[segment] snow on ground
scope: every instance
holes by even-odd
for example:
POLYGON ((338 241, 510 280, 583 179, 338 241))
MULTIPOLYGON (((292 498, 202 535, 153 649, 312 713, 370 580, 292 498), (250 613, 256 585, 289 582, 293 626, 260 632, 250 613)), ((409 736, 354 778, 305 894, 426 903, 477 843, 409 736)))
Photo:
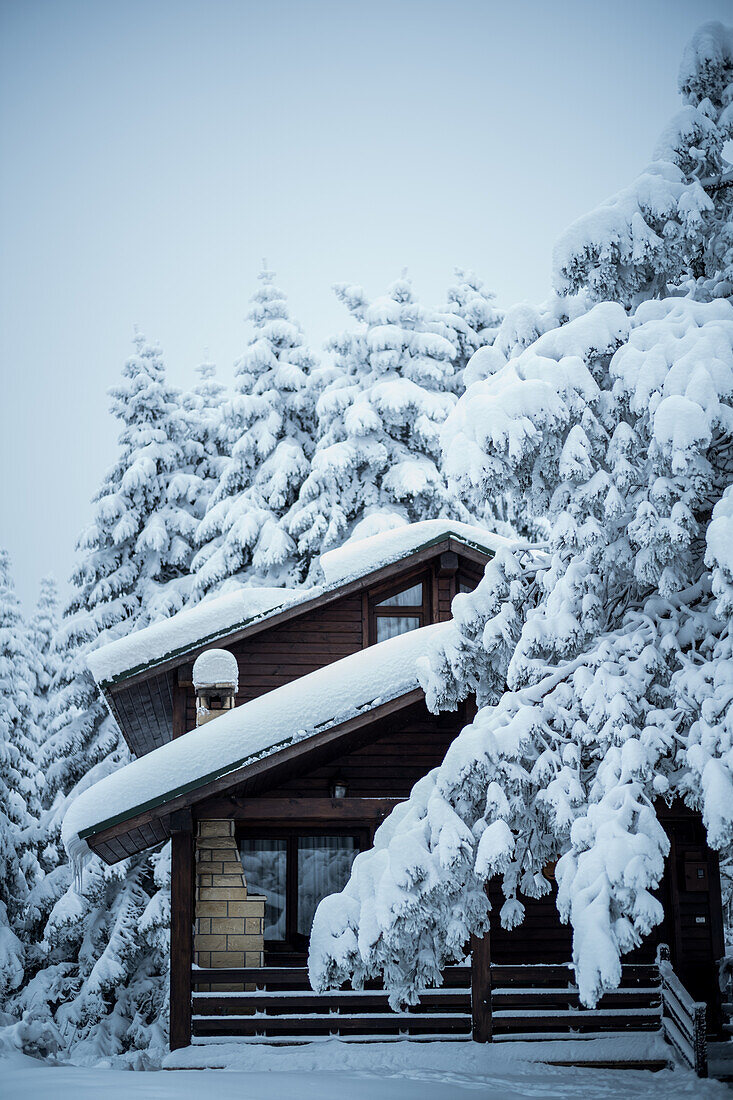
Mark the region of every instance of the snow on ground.
POLYGON ((4 1100, 124 1100, 131 1098, 147 1100, 224 1100, 399 1100, 453 1100, 460 1095, 488 1096, 493 1100, 589 1100, 628 1100, 635 1097, 651 1100, 723 1099, 730 1095, 725 1085, 696 1078, 690 1071, 679 1069, 658 1072, 558 1067, 523 1060, 496 1046, 479 1048, 469 1043, 428 1043, 346 1044, 332 1039, 323 1043, 283 1048, 249 1045, 240 1049, 228 1070, 181 1070, 173 1072, 134 1072, 106 1067, 53 1066, 16 1054, 0 1061, 0 1093, 4 1100))
POLYGON ((387 702, 419 687, 416 663, 451 625, 447 623, 429 625, 362 650, 271 691, 217 717, 216 721, 199 727, 133 761, 82 792, 67 811, 62 828, 62 839, 71 859, 83 859, 88 847, 80 835, 120 815, 128 816, 141 807, 160 804, 176 790, 196 787, 211 779, 346 720, 368 708, 387 702))

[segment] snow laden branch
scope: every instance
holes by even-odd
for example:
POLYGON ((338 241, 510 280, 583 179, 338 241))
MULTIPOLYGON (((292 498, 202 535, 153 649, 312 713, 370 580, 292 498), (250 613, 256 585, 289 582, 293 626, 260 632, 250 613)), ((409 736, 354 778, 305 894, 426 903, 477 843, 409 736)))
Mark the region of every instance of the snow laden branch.
POLYGON ((589 1006, 620 981, 621 961, 663 918, 654 890, 661 881, 668 844, 656 807, 679 798, 702 813, 711 845, 721 848, 733 838, 733 778, 730 616, 733 605, 733 506, 728 459, 733 433, 733 308, 728 301, 704 303, 678 298, 643 303, 630 317, 619 304, 605 303, 541 337, 490 377, 472 384, 445 425, 446 462, 468 505, 491 490, 522 496, 531 514, 545 516, 551 529, 549 553, 542 559, 509 548, 497 552, 477 590, 454 599, 452 632, 422 658, 420 674, 430 709, 451 709, 473 692, 480 710, 450 747, 442 765, 427 776, 376 833, 374 849, 358 856, 345 891, 322 902, 312 930, 310 972, 316 989, 382 974, 395 1004, 414 1001, 421 986, 440 982, 440 969, 462 956, 470 934, 483 932, 490 916, 485 880, 498 876, 505 899, 497 918, 509 930, 523 921, 526 901, 552 890, 542 868, 556 859, 557 910, 573 929, 573 958, 582 1001, 589 1006))

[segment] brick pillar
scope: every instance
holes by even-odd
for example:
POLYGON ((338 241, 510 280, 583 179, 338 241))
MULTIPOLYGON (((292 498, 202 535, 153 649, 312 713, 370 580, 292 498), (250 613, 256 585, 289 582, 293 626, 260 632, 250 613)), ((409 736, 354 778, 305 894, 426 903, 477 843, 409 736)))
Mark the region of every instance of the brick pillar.
MULTIPOLYGON (((196 843, 196 887, 194 952, 197 965, 204 968, 241 967, 259 967, 263 965, 264 938, 263 931, 265 897, 260 895, 248 895, 234 830, 234 822, 227 820, 201 820, 198 824, 196 843)), ((237 990, 242 986, 217 986, 212 991, 237 990)))

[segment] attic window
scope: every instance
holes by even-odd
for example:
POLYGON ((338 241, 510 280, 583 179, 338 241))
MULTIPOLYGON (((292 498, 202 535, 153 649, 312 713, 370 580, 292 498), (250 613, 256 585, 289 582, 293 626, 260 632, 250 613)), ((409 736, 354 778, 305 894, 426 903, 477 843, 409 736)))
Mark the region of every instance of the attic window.
POLYGON ((370 601, 370 627, 371 643, 380 642, 422 627, 429 621, 428 609, 426 605, 428 587, 425 581, 402 588, 398 588, 384 594, 384 589, 370 601))
POLYGON ((406 607, 421 606, 423 601, 423 585, 419 584, 388 597, 377 604, 377 608, 392 607, 406 607))

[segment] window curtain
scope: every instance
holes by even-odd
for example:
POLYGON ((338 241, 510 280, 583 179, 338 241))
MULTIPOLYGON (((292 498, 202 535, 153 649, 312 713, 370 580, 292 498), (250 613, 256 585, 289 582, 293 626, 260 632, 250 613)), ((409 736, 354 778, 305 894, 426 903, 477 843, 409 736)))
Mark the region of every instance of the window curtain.
POLYGON ((420 626, 420 618, 416 616, 395 616, 377 615, 377 642, 381 642, 393 637, 418 629, 420 626))
POLYGON ((298 838, 298 901, 297 932, 309 936, 316 908, 323 897, 341 890, 348 880, 350 869, 358 850, 355 836, 307 836, 298 838))
POLYGON ((264 935, 265 940, 285 940, 286 934, 287 845, 287 841, 283 838, 253 839, 246 838, 241 841, 241 857, 248 894, 265 894, 264 935))

